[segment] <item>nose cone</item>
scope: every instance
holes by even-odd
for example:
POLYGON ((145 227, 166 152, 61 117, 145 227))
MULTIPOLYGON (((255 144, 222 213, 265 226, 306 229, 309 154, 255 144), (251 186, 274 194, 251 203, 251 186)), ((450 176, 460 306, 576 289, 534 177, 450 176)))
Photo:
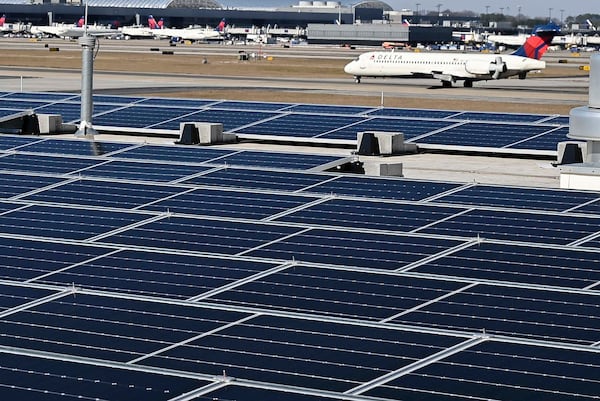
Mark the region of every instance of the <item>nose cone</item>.
POLYGON ((355 60, 345 65, 344 69, 345 73, 350 74, 354 74, 357 68, 356 67, 357 62, 355 60))

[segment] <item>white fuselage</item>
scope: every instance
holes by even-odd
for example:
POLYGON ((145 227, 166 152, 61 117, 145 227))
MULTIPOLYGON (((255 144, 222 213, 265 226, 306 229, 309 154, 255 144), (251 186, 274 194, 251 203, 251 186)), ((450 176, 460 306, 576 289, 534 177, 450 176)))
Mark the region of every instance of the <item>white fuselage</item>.
POLYGON ((221 32, 214 29, 209 28, 193 27, 187 28, 165 28, 151 31, 156 37, 178 38, 184 40, 202 40, 217 39, 222 37, 221 32))
POLYGON ((118 29, 113 29, 109 27, 101 25, 88 25, 87 28, 74 26, 73 24, 67 24, 60 23, 48 26, 32 26, 30 30, 31 34, 41 34, 55 36, 59 37, 78 38, 82 36, 86 33, 91 36, 110 36, 119 33, 118 29))
POLYGON ((356 77, 433 77, 448 81, 463 80, 469 80, 473 81, 505 78, 511 76, 545 68, 545 62, 538 60, 514 55, 451 53, 424 53, 381 51, 363 53, 356 59, 345 66, 344 71, 356 77))

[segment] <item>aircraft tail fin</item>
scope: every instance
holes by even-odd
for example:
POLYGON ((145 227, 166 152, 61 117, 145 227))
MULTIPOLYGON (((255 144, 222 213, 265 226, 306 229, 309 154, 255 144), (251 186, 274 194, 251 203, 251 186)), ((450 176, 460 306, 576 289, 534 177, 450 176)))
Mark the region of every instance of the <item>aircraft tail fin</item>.
POLYGON ((511 54, 515 55, 540 60, 548 48, 551 43, 553 38, 560 32, 560 27, 552 22, 548 24, 535 27, 530 37, 526 40, 525 44, 511 54))
POLYGON ((158 25, 155 19, 152 15, 149 15, 148 18, 147 23, 148 21, 148 27, 151 29, 157 29, 158 27, 158 25))
POLYGON ((224 28, 225 28, 226 22, 225 18, 223 18, 217 26, 215 30, 221 32, 223 32, 224 28))
POLYGON ((84 16, 81 16, 79 20, 76 22, 76 26, 79 27, 83 27, 85 23, 85 19, 84 16))
POLYGON ((0 26, 3 26, 6 20, 6 16, 3 14, 0 18, 0 26))
POLYGON ((163 29, 164 27, 164 19, 162 18, 161 17, 157 23, 157 29, 163 29))

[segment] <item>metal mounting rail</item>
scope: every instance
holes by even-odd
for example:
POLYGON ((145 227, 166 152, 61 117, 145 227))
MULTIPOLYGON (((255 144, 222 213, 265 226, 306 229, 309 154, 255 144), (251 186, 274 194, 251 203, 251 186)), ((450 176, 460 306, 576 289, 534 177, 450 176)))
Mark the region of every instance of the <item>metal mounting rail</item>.
POLYGON ((422 368, 476 345, 487 340, 487 338, 482 336, 478 336, 465 341, 439 352, 417 361, 404 367, 358 386, 345 392, 345 394, 350 394, 357 395, 365 392, 422 368))

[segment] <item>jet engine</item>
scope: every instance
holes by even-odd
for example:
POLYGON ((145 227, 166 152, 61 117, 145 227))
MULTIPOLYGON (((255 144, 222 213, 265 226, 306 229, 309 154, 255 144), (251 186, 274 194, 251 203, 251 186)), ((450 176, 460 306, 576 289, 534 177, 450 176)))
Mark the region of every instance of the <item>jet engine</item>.
POLYGON ((507 71, 506 63, 502 59, 501 57, 496 57, 496 59, 492 62, 485 60, 468 60, 465 65, 465 70, 469 73, 476 75, 486 75, 490 74, 494 80, 500 78, 500 74, 507 71))
POLYGON ((500 74, 507 71, 507 67, 505 62, 503 62, 502 57, 496 57, 495 61, 491 63, 490 64, 490 73, 492 74, 492 78, 497 80, 500 76, 500 74))

